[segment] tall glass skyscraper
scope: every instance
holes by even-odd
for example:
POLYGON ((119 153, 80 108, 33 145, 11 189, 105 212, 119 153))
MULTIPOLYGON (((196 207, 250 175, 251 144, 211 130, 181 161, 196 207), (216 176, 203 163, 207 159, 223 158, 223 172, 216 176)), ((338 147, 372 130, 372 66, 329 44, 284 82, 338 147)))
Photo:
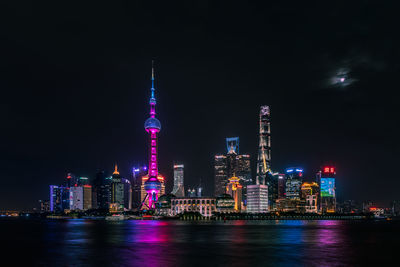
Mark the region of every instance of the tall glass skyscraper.
POLYGON ((117 165, 115 165, 115 169, 112 176, 111 191, 111 204, 116 205, 120 208, 118 209, 123 209, 124 207, 124 184, 122 183, 122 179, 118 171, 117 165))
POLYGON ((224 155, 216 155, 214 158, 214 196, 218 196, 225 193, 225 188, 227 181, 227 171, 226 156, 224 155))
POLYGON ((260 107, 259 124, 259 145, 257 163, 256 184, 261 184, 265 185, 267 182, 267 173, 271 172, 271 140, 270 117, 270 107, 265 105, 260 107))
POLYGON ((290 168, 286 169, 286 178, 285 195, 287 199, 298 200, 300 200, 301 196, 301 189, 303 173, 303 169, 298 167, 294 168, 290 168))
POLYGON ((183 164, 175 163, 174 166, 174 184, 172 192, 172 194, 176 196, 177 197, 184 197, 184 166, 183 164))
POLYGON ((214 159, 214 170, 215 192, 214 190, 215 197, 225 193, 225 188, 229 181, 229 178, 236 177, 240 178, 240 182, 243 186, 243 197, 244 203, 246 200, 246 187, 253 183, 251 176, 250 155, 244 154, 239 154, 239 137, 233 137, 229 138, 226 138, 227 149, 227 153, 223 155, 216 155, 214 159))

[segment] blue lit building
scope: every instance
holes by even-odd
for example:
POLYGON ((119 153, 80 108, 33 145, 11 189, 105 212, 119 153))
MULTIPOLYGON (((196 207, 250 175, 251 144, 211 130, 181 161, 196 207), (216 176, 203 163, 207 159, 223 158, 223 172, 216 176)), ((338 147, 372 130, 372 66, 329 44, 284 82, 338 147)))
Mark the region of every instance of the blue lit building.
POLYGON ((50 185, 50 210, 51 212, 60 213, 64 211, 65 209, 69 209, 69 188, 68 188, 61 186, 54 185, 50 185))
POLYGON ((299 167, 294 167, 292 168, 287 168, 285 172, 286 177, 285 196, 288 199, 296 200, 300 200, 301 196, 301 187, 303 180, 303 169, 299 167))

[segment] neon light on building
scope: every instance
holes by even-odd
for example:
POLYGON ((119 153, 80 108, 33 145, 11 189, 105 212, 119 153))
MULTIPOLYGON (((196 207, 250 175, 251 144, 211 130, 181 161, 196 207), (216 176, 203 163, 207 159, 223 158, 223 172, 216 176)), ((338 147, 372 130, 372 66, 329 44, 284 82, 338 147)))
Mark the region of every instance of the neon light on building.
POLYGON ((147 194, 143 200, 143 204, 146 204, 150 210, 151 209, 155 209, 155 203, 157 202, 159 194, 163 191, 162 189, 164 181, 163 177, 159 175, 158 170, 158 157, 157 153, 158 147, 157 136, 161 129, 161 124, 159 120, 155 117, 156 113, 155 109, 156 105, 155 93, 154 82, 154 68, 152 65, 152 78, 151 95, 149 103, 150 105, 150 116, 145 122, 144 127, 147 133, 148 132, 150 137, 150 141, 148 173, 147 177, 143 177, 144 184, 143 188, 147 194))

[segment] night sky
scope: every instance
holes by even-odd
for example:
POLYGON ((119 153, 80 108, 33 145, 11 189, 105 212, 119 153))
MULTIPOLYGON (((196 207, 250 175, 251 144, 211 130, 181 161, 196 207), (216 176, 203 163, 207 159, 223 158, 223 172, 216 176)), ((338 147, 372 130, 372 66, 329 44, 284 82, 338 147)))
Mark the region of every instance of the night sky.
POLYGON ((399 164, 399 113, 397 96, 400 50, 397 7, 377 1, 319 1, 315 3, 280 1, 261 6, 252 1, 231 2, 198 0, 194 1, 132 1, 86 4, 61 1, 37 2, 10 1, 2 14, 0 77, 1 152, 0 157, 0 209, 32 209, 39 199, 48 199, 49 184, 61 184, 67 172, 93 178, 98 167, 112 172, 114 163, 119 163, 121 175, 128 176, 133 163, 147 163, 147 136, 143 126, 149 112, 151 60, 155 58, 157 111, 162 127, 159 139, 160 172, 166 176, 168 188, 172 188, 172 162, 176 160, 185 163, 185 187, 197 185, 201 177, 207 194, 213 193, 213 155, 225 152, 225 137, 240 136, 240 152, 251 154, 254 177, 258 142, 258 118, 260 105, 270 105, 272 118, 272 169, 279 172, 290 166, 303 166, 306 177, 312 179, 320 166, 328 161, 337 166, 337 193, 339 199, 373 200, 383 205, 399 197, 400 180, 396 170, 399 164))

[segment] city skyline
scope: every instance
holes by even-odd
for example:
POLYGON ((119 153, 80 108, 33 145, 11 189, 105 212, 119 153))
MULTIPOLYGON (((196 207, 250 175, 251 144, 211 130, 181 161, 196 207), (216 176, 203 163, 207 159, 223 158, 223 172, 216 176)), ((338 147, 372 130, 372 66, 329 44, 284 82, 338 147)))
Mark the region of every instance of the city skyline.
MULTIPOLYGON (((1 45, 6 54, 2 62, 1 86, 3 91, 1 138, 2 142, 0 199, 1 209, 31 209, 37 200, 48 194, 47 184, 60 184, 68 171, 93 180, 98 168, 112 170, 113 163, 118 162, 121 174, 128 174, 136 163, 146 164, 146 135, 141 124, 146 118, 150 61, 153 57, 157 61, 159 118, 164 123, 159 138, 160 171, 165 175, 169 191, 173 180, 173 160, 184 162, 186 183, 196 185, 200 179, 204 185, 213 184, 213 155, 225 151, 225 137, 239 136, 241 150, 251 155, 253 173, 257 154, 259 125, 258 114, 260 105, 270 105, 271 111, 272 169, 279 172, 290 166, 301 166, 308 178, 325 163, 334 163, 339 171, 336 183, 339 199, 371 200, 386 204, 397 197, 398 179, 383 172, 397 164, 398 110, 393 92, 397 81, 399 40, 383 33, 396 30, 390 18, 395 9, 387 10, 385 17, 373 4, 363 3, 365 13, 354 16, 360 6, 353 4, 333 4, 327 9, 302 3, 285 6, 281 4, 256 9, 249 4, 231 5, 228 13, 224 6, 202 5, 184 12, 174 9, 165 10, 166 3, 155 7, 142 4, 122 8, 113 4, 109 7, 99 7, 100 11, 114 10, 107 18, 91 12, 83 12, 71 17, 70 10, 55 4, 57 12, 53 13, 37 7, 27 13, 18 5, 10 3, 12 17, 4 16, 10 23, 4 34, 5 40, 1 45), (340 21, 334 14, 341 14, 340 21)), ((211 187, 205 186, 205 195, 212 195, 211 187)), ((91 10, 92 6, 82 4, 82 10, 91 10)))

